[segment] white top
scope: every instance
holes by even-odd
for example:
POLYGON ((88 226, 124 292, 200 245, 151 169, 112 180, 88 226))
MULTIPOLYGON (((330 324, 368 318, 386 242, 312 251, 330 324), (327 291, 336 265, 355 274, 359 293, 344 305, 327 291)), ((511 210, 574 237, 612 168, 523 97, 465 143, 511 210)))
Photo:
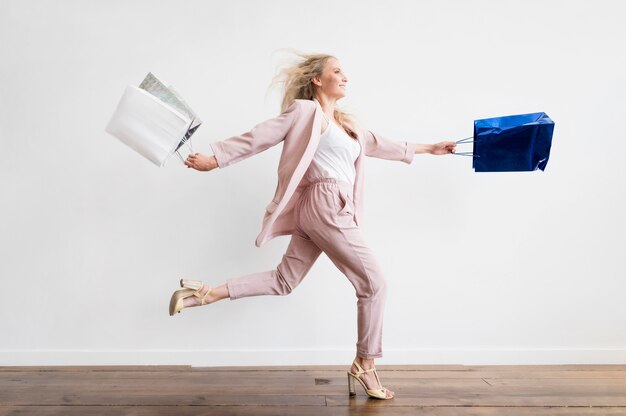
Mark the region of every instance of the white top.
POLYGON ((335 123, 329 120, 327 115, 322 113, 328 122, 328 126, 321 135, 318 147, 306 174, 307 179, 312 180, 324 178, 333 178, 353 184, 356 176, 355 162, 361 151, 361 146, 357 139, 353 138, 342 128, 335 123))

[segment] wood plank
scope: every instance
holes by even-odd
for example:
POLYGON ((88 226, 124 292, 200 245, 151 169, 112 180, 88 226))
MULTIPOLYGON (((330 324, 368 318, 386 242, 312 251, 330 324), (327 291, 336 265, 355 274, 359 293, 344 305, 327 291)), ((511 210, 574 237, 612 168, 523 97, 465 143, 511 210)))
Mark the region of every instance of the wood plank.
MULTIPOLYGON (((338 371, 350 369, 351 361, 343 365, 304 365, 298 366, 294 365, 284 366, 192 366, 193 371, 282 371, 338 371)), ((401 371, 414 371, 419 370, 442 371, 469 371, 468 367, 460 364, 442 365, 381 365, 377 364, 375 368, 384 368, 388 370, 401 371)))
POLYGON ((235 415, 314 415, 384 414, 403 415, 415 414, 448 416, 457 415, 487 416, 504 415, 626 415, 626 366, 601 365, 554 366, 377 366, 382 383, 396 392, 396 399, 384 401, 369 398, 357 383, 357 397, 349 397, 347 389, 346 366, 328 366, 214 367, 168 366, 65 366, 1 367, 0 372, 0 415, 17 414, 49 415, 53 414, 142 415, 230 414, 235 415))
POLYGON ((347 407, 289 406, 258 406, 148 406, 144 407, 136 406, 18 406, 0 407, 0 415, 41 416, 208 416, 347 416, 358 414, 360 416, 414 416, 418 414, 422 416, 601 416, 624 416, 626 412, 625 408, 597 407, 565 407, 561 408, 557 407, 544 408, 536 407, 493 407, 489 408, 473 407, 392 407, 381 404, 390 401, 379 401, 381 405, 370 405, 360 402, 347 407))
POLYGON ((5 372, 42 372, 46 371, 57 372, 64 371, 75 372, 79 371, 86 372, 100 371, 111 372, 146 371, 154 372, 155 371, 189 371, 192 367, 188 365, 169 365, 157 366, 153 365, 123 366, 79 366, 0 366, 0 373, 5 372))
MULTIPOLYGON (((78 365, 74 366, 0 366, 0 372, 7 371, 25 371, 29 372, 38 371, 177 371, 224 371, 228 372, 237 371, 339 371, 347 370, 350 366, 350 362, 343 365, 264 366, 202 366, 180 365, 141 365, 99 366, 78 365)), ((599 371, 626 372, 626 365, 614 364, 598 365, 487 365, 394 365, 376 364, 377 369, 384 369, 388 371, 435 371, 439 372, 454 371, 486 371, 490 372, 517 371, 529 372, 534 371, 542 372, 549 371, 599 371)))

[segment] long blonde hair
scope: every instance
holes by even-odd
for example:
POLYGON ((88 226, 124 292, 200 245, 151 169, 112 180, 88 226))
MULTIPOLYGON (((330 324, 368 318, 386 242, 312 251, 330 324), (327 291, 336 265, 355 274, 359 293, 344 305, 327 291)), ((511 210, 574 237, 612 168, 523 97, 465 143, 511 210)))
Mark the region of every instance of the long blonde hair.
MULTIPOLYGON (((296 99, 302 99, 313 100, 315 91, 312 81, 313 77, 321 77, 326 64, 328 60, 335 57, 328 54, 308 54, 292 49, 291 51, 300 58, 296 63, 281 69, 274 77, 271 86, 278 82, 283 83, 283 96, 281 104, 281 112, 285 111, 296 99)), ((349 134, 356 138, 353 131, 356 120, 353 115, 335 106, 334 113, 334 117, 336 121, 347 129, 349 134)))

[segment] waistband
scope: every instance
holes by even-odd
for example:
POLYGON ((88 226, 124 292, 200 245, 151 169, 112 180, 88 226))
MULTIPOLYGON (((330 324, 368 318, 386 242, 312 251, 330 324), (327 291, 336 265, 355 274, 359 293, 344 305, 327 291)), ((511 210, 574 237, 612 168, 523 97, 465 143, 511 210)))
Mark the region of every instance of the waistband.
POLYGON ((353 195, 353 185, 345 181, 339 180, 335 178, 320 178, 314 180, 308 184, 306 188, 311 188, 316 185, 326 183, 332 184, 336 184, 339 188, 346 196, 352 199, 353 195))

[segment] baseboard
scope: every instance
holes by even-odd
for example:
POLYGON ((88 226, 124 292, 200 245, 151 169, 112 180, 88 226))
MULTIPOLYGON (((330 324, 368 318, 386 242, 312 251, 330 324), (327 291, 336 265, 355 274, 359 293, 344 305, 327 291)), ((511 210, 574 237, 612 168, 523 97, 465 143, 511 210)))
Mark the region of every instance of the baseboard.
MULTIPOLYGON (((354 359, 354 350, 249 350, 0 350, 0 366, 55 365, 180 365, 203 366, 317 365, 344 365, 354 359)), ((443 349, 388 350, 383 351, 384 356, 376 360, 377 364, 454 365, 540 365, 563 364, 626 364, 626 349, 492 349, 443 349)))

